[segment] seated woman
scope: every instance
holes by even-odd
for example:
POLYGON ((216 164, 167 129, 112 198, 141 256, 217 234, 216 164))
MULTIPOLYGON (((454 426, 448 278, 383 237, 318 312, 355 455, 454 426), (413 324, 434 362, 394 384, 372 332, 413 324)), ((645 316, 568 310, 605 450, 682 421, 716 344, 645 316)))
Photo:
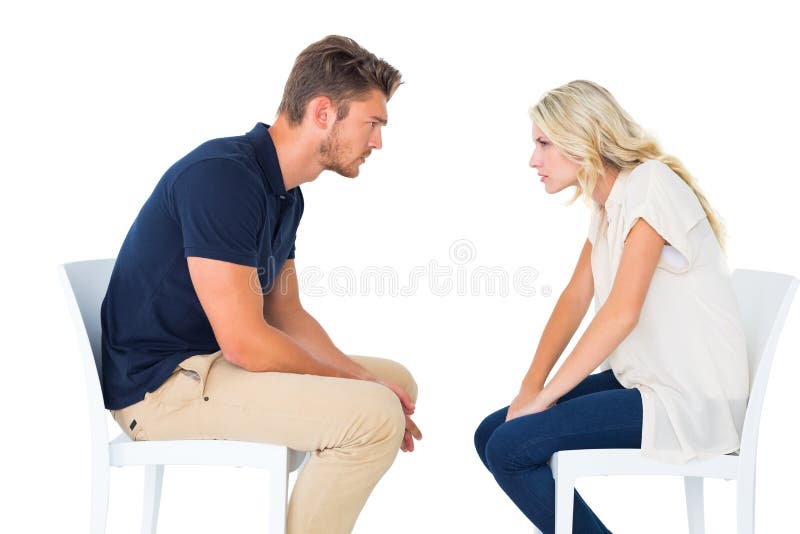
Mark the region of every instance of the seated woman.
MULTIPOLYGON (((749 392, 748 368, 744 333, 723 251, 721 223, 685 168, 676 158, 666 155, 605 89, 589 81, 575 81, 548 92, 530 111, 535 148, 529 165, 537 170, 549 195, 571 186, 591 204, 592 214, 588 235, 571 279, 550 316, 529 369, 512 404, 488 416, 475 432, 476 451, 501 488, 543 533, 554 532, 554 481, 547 461, 558 450, 605 448, 641 448, 643 456, 676 463, 737 451, 749 392), (552 379, 546 379, 582 321, 593 297, 597 314, 552 379), (607 359, 611 370, 589 375, 607 359)), ((576 492, 574 507, 574 532, 587 533, 610 532, 576 492)))

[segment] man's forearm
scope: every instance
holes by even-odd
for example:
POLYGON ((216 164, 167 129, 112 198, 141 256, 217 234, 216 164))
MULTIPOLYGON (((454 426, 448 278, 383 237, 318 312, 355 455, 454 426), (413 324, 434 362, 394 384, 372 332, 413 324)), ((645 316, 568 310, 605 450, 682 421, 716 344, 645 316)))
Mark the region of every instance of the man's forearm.
POLYGON ((244 338, 240 338, 234 343, 221 347, 225 358, 232 363, 249 371, 258 372, 279 372, 348 378, 357 378, 353 373, 331 364, 319 358, 301 346, 287 334, 263 322, 259 327, 254 326, 246 330, 251 334, 244 338))
POLYGON ((351 375, 355 378, 366 380, 374 380, 374 378, 368 371, 348 357, 338 349, 320 324, 302 307, 289 313, 285 313, 278 317, 271 317, 267 319, 271 325, 280 330, 290 337, 300 346, 322 362, 340 370, 347 375, 351 375))

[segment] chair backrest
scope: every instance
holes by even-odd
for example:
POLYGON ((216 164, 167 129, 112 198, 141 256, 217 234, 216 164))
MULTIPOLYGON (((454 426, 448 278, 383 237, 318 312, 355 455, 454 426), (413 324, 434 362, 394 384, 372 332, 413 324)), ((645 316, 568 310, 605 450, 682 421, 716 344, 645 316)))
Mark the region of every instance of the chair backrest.
POLYGON ((90 426, 93 444, 97 445, 102 438, 107 447, 108 439, 105 411, 101 387, 102 377, 101 334, 100 311, 102 301, 106 292, 115 262, 113 258, 69 263, 59 266, 63 286, 67 303, 77 336, 79 352, 85 376, 89 406, 90 426))
POLYGON ((798 285, 798 279, 789 275, 761 271, 737 270, 732 273, 732 284, 739 306, 745 330, 750 374, 750 394, 743 429, 740 455, 745 469, 755 468, 758 433, 763 402, 770 371, 778 340, 798 285))

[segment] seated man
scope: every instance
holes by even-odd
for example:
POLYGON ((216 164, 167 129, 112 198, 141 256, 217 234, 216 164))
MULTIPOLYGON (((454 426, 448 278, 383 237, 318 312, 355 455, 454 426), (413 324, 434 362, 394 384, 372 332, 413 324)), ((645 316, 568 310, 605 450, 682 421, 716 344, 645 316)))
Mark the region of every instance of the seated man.
POLYGON ((400 83, 400 72, 346 37, 330 36, 306 48, 294 62, 273 127, 259 123, 246 135, 207 141, 174 164, 159 181, 134 222, 120 250, 101 310, 104 402, 124 431, 134 440, 225 439, 270 442, 314 453, 298 478, 288 509, 288 533, 349 533, 373 487, 392 464, 399 448, 410 452, 421 435, 411 418, 418 388, 405 367, 385 359, 344 356, 313 317, 301 306, 294 264, 296 231, 303 212, 302 183, 313 181, 325 169, 353 179, 373 149, 381 149, 381 129, 387 122, 386 104, 400 83))

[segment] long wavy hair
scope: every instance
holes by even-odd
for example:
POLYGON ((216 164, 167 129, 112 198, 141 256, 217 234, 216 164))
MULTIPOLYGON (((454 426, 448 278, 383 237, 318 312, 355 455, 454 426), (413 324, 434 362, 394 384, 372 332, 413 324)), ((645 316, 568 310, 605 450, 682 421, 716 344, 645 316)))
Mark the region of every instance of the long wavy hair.
POLYGON ((582 196, 589 202, 598 180, 609 169, 619 171, 633 168, 648 159, 658 160, 666 164, 690 187, 697 197, 721 246, 725 245, 725 229, 720 217, 711 206, 691 175, 676 157, 663 153, 654 138, 646 133, 616 101, 609 91, 594 82, 583 80, 576 80, 548 92, 529 111, 530 118, 565 155, 569 159, 580 166, 577 175, 578 185, 571 203, 582 196))

